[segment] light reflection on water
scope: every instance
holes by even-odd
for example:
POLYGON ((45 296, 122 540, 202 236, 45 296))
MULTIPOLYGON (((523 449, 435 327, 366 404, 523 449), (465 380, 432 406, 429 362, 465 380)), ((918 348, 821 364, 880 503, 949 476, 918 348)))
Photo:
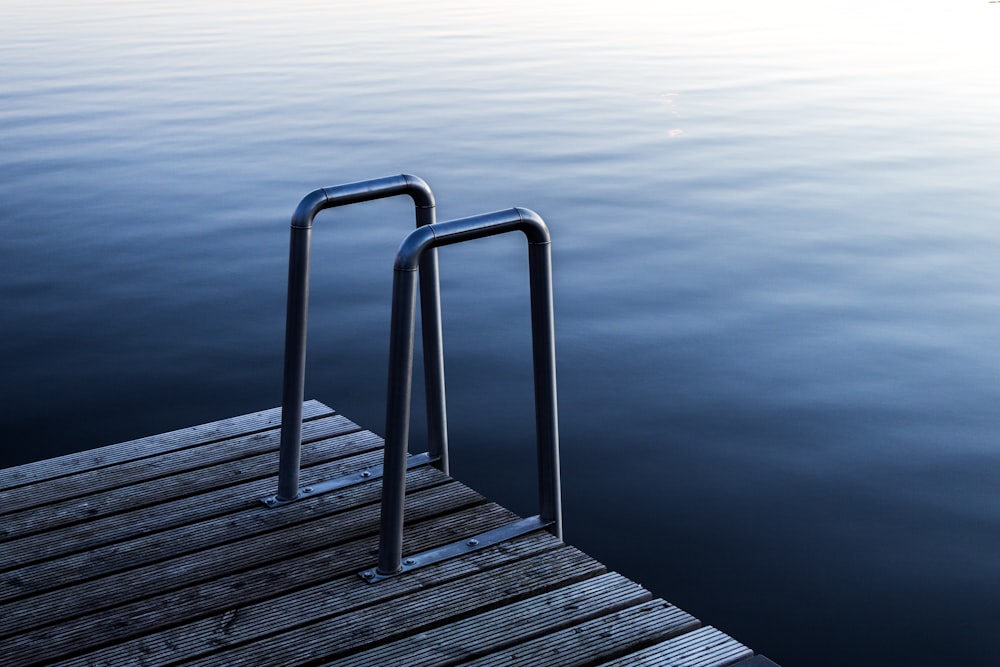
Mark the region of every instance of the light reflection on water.
MULTIPOLYGON (((600 3, 385 2, 334 8, 325 3, 258 4, 6 3, 0 15, 0 218, 5 234, 2 263, 5 464, 13 464, 272 406, 278 399, 288 215, 300 196, 318 186, 402 172, 417 173, 435 187, 442 219, 521 204, 539 211, 553 228, 567 538, 652 589, 784 664, 896 663, 961 664, 981 659, 1000 615, 997 425, 999 200, 996 193, 1000 53, 994 37, 1000 9, 986 3, 764 2, 752 3, 600 3)), ((500 239, 441 252, 455 474, 504 503, 530 512, 533 489, 530 441, 530 373, 523 247, 500 239)), ((406 202, 380 202, 320 216, 315 240, 308 393, 381 432, 391 256, 411 222, 406 202)))

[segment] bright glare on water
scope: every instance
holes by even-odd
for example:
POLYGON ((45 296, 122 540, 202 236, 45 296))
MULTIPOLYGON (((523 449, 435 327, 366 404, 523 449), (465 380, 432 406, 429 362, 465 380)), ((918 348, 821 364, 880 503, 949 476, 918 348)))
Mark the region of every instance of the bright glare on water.
MULTIPOLYGON (((434 187, 442 220, 517 205, 538 210, 552 230, 566 534, 568 541, 783 665, 990 663, 1000 620, 1000 443, 1000 3, 923 1, 410 2, 64 2, 6 0, 0 10, 0 261, 2 465, 13 465, 265 408, 279 404, 288 218, 299 198, 317 187, 409 171, 434 187)), ((535 499, 526 266, 522 241, 498 238, 441 251, 453 473, 518 512, 533 512, 535 499)), ((408 201, 384 201, 321 214, 314 234, 308 394, 382 433, 392 256, 413 221, 408 201)), ((421 448, 422 423, 414 423, 412 450, 421 448)))

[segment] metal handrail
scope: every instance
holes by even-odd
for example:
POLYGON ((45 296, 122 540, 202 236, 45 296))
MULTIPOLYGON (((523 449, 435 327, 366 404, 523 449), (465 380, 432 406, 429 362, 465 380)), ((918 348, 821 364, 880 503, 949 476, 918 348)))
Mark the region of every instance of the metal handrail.
POLYGON ((535 212, 521 208, 468 217, 419 227, 408 235, 401 246, 395 259, 392 304, 380 534, 377 570, 361 574, 371 581, 402 571, 402 542, 413 358, 417 269, 423 274, 425 258, 440 246, 516 231, 524 233, 528 241, 538 474, 540 512, 536 521, 525 524, 534 527, 544 526, 561 540, 562 532, 555 356, 550 237, 544 221, 535 212))
MULTIPOLYGON (((435 200, 429 186, 417 176, 404 174, 317 189, 305 196, 300 202, 291 219, 288 290, 282 395, 281 433, 278 490, 276 496, 264 500, 271 506, 295 500, 301 495, 298 482, 301 457, 302 410, 304 397, 310 244, 313 219, 321 210, 399 195, 409 195, 414 202, 417 228, 435 223, 435 200)), ((447 423, 445 399, 438 267, 436 251, 431 251, 420 260, 420 283, 428 438, 428 452, 435 466, 448 473, 447 423)))

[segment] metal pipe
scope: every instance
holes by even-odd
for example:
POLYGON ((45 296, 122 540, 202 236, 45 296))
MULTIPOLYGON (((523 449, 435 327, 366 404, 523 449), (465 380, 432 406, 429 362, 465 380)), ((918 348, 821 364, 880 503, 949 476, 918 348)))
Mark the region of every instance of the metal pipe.
POLYGON ((408 442, 410 386, 412 379, 413 334, 415 306, 414 275, 425 254, 439 247, 514 231, 523 232, 528 240, 531 299, 532 336, 538 463, 540 518, 550 524, 548 529, 561 539, 562 531, 553 309, 552 298, 550 236, 543 220, 531 210, 516 208, 419 227, 405 238, 396 256, 394 271, 386 416, 384 466, 378 564, 377 572, 381 575, 394 574, 401 569, 405 490, 405 464, 408 442))
MULTIPOLYGON (((436 248, 430 248, 420 260, 419 281, 421 312, 421 334, 423 345, 423 364, 425 384, 425 403, 428 453, 433 461, 433 465, 446 474, 450 473, 449 459, 443 342, 438 255, 436 248)), ((434 206, 425 208, 417 207, 417 228, 435 223, 434 206)))
MULTIPOLYGON (((292 216, 282 398, 282 421, 277 499, 285 501, 298 497, 298 482, 301 454, 302 408, 304 396, 310 245, 313 220, 320 210, 399 195, 409 195, 414 202, 417 227, 435 223, 435 200, 429 186, 417 176, 404 174, 318 189, 302 198, 292 216)), ((438 458, 435 464, 447 473, 447 431, 437 254, 429 252, 420 265, 422 332, 425 341, 424 354, 429 453, 438 458)))
POLYGON ((277 497, 283 500, 294 499, 298 494, 298 482, 301 452, 302 410, 304 395, 310 246, 311 227, 297 227, 293 225, 291 231, 289 258, 288 291, 286 310, 286 327, 282 391, 281 432, 277 497))
POLYGON ((381 522, 400 528, 394 531, 382 531, 378 561, 378 571, 382 574, 394 574, 401 568, 402 532, 404 513, 406 463, 407 455, 411 396, 416 286, 416 269, 394 271, 391 319, 386 415, 387 426, 384 453, 381 522))
POLYGON ((562 540, 561 483, 558 432, 558 413, 556 386, 555 348, 551 262, 551 247, 549 243, 531 243, 528 248, 532 338, 537 464, 540 511, 540 518, 546 522, 550 522, 549 531, 562 540))

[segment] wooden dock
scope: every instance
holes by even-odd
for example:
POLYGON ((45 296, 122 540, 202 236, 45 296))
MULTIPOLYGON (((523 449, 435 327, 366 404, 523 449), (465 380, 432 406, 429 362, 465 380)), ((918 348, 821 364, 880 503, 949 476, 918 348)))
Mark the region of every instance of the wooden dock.
MULTIPOLYGON (((378 478, 271 510, 259 501, 276 489, 279 412, 278 408, 0 471, 0 665, 158 666, 173 665, 530 665, 644 665, 753 666, 774 665, 722 632, 701 622, 545 532, 537 532, 374 584, 363 582, 358 571, 375 564, 381 484, 378 478)), ((517 517, 426 464, 407 473, 405 552, 427 550, 504 525, 517 517)), ((302 482, 310 484, 381 464, 383 440, 313 400, 304 406, 302 482)))

